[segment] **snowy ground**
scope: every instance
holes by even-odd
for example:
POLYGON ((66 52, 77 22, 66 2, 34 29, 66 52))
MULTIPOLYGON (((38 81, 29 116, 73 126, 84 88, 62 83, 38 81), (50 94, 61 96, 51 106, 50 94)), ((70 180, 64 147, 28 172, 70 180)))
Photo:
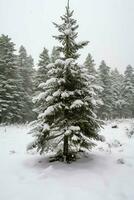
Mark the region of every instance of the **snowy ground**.
POLYGON ((102 143, 99 142, 97 147, 90 153, 88 158, 84 158, 74 163, 67 165, 63 163, 48 163, 46 158, 44 158, 34 153, 26 153, 26 146, 31 140, 31 136, 26 134, 29 128, 26 126, 20 126, 0 127, 0 200, 133 200, 134 198, 134 136, 128 138, 127 134, 131 129, 132 124, 134 120, 126 120, 124 121, 117 121, 118 126, 117 130, 110 127, 116 123, 114 122, 109 122, 106 124, 101 132, 106 138, 106 142, 102 143))

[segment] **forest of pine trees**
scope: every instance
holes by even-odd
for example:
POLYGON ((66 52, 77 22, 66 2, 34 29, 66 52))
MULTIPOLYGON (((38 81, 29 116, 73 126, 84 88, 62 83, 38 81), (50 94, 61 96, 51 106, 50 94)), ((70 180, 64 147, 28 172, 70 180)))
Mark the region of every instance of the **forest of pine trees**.
MULTIPOLYGON (((44 48, 40 55, 37 67, 35 68, 33 60, 31 56, 28 55, 26 50, 22 45, 17 53, 15 50, 15 45, 7 35, 1 35, 0 38, 0 123, 23 123, 31 121, 36 117, 35 107, 33 103, 35 96, 43 90, 39 85, 45 82, 49 79, 49 75, 47 65, 56 61, 60 56, 60 51, 57 47, 53 47, 51 54, 49 55, 48 49, 44 47, 44 48)), ((105 61, 102 61, 99 66, 96 66, 94 60, 89 52, 83 64, 87 69, 87 73, 90 77, 89 82, 94 91, 94 96, 96 109, 96 113, 99 118, 105 120, 109 119, 122 118, 134 118, 134 68, 130 65, 127 66, 124 75, 120 73, 117 68, 113 69, 108 66, 105 61)))
MULTIPOLYGON (((95 113, 99 119, 105 120, 119 118, 134 118, 134 68, 130 65, 127 66, 124 74, 120 73, 117 68, 107 66, 105 60, 101 61, 100 65, 96 66, 95 62, 90 53, 89 52, 83 63, 83 66, 76 66, 75 60, 80 56, 77 52, 79 49, 84 47, 89 42, 81 43, 76 43, 77 33, 76 31, 78 27, 75 20, 72 18, 73 12, 66 8, 66 14, 61 18, 63 23, 60 25, 53 23, 60 33, 60 35, 53 37, 63 45, 59 46, 54 46, 50 54, 45 46, 41 53, 40 53, 37 66, 34 65, 33 57, 27 54, 25 47, 21 46, 17 53, 15 49, 15 45, 9 37, 5 35, 0 35, 0 123, 24 123, 32 121, 36 118, 41 111, 42 106, 47 106, 53 100, 49 98, 48 94, 51 87, 51 77, 61 77, 60 70, 66 66, 66 77, 68 84, 66 87, 75 87, 75 81, 71 72, 75 70, 75 76, 79 77, 79 71, 83 70, 88 78, 88 84, 90 87, 91 102, 95 108, 95 113), (37 102, 37 94, 46 98, 44 103, 37 102), (44 89, 47 95, 43 96, 44 89), (72 38, 69 40, 70 34, 72 38), (45 86, 42 85, 46 82, 45 86), (67 61, 64 59, 70 59, 67 61), (50 63, 54 64, 49 65, 50 63)), ((59 91, 63 90, 65 86, 62 82, 59 91)), ((82 82, 78 84, 84 87, 84 79, 81 78, 82 82)), ((75 99, 73 96, 69 98, 75 99)), ((66 98, 63 98, 65 102, 66 102, 66 98)), ((54 94, 58 96, 58 93, 54 94)), ((56 88, 56 83, 54 85, 56 88)))

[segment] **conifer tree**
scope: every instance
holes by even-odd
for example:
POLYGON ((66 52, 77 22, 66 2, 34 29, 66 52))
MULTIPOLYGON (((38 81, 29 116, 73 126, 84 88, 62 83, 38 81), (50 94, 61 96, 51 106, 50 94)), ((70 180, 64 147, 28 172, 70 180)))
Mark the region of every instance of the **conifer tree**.
POLYGON ((59 57, 60 59, 60 53, 55 46, 54 46, 52 50, 51 57, 51 62, 54 63, 59 57))
POLYGON ((124 75, 125 75, 124 79, 123 88, 123 96, 125 104, 124 106, 123 113, 124 111, 124 116, 127 117, 131 117, 131 119, 134 115, 134 70, 132 66, 130 65, 129 64, 126 68, 124 75))
POLYGON ((94 60, 91 55, 90 52, 86 58, 84 65, 87 67, 88 71, 88 73, 92 75, 96 75, 96 72, 94 60))
POLYGON ((113 103, 112 96, 111 85, 110 72, 110 68, 106 65, 105 61, 102 61, 100 66, 99 67, 98 71, 99 79, 99 83, 103 90, 102 91, 99 95, 102 100, 102 104, 99 108, 98 110, 98 114, 101 119, 110 119, 112 116, 112 101, 113 103))
POLYGON ((40 84, 39 88, 40 87, 44 90, 35 100, 38 105, 37 109, 40 113, 37 119, 34 123, 34 127, 32 131, 35 137, 35 141, 30 144, 28 148, 36 148, 41 153, 51 150, 56 152, 56 160, 63 160, 67 162, 76 158, 75 156, 77 152, 86 150, 91 148, 94 144, 93 140, 100 140, 101 138, 98 134, 98 128, 100 127, 94 113, 94 109, 92 103, 92 92, 90 91, 90 87, 88 83, 88 78, 83 67, 77 64, 76 60, 79 56, 77 51, 89 43, 87 42, 83 42, 77 43, 75 39, 77 38, 77 34, 76 30, 78 26, 73 18, 73 11, 70 11, 69 2, 66 8, 66 13, 61 18, 63 23, 60 25, 53 23, 61 34, 57 36, 53 36, 62 44, 58 48, 64 57, 55 61, 55 63, 50 64, 47 66, 49 78, 45 83, 40 84))
POLYGON ((46 81, 48 77, 47 73, 48 71, 49 70, 45 67, 50 63, 50 58, 48 52, 48 50, 44 47, 43 51, 42 52, 39 57, 38 69, 36 74, 35 81, 35 86, 37 91, 39 90, 38 87, 39 84, 45 82, 46 82, 46 81))
POLYGON ((122 118, 123 116, 123 108, 125 104, 125 102, 123 98, 123 85, 124 79, 123 75, 121 75, 117 69, 113 70, 112 69, 110 77, 111 79, 111 84, 112 100, 113 100, 112 105, 112 118, 122 118))
POLYGON ((34 66, 32 57, 27 55, 26 49, 22 46, 21 46, 19 50, 18 61, 19 72, 20 76, 21 84, 21 92, 23 93, 22 98, 22 103, 23 107, 21 111, 23 119, 23 122, 30 121, 33 119, 33 110, 32 112, 33 106, 32 100, 33 88, 33 75, 34 71, 33 68, 34 66))
MULTIPOLYGON (((93 94, 92 92, 92 94, 94 101, 92 103, 95 105, 93 106, 100 107, 98 106, 102 105, 102 101, 99 97, 100 92, 101 94, 102 88, 99 84, 98 79, 98 74, 96 69, 95 68, 95 64, 94 60, 91 55, 90 53, 89 53, 85 60, 84 65, 87 71, 87 75, 91 78, 89 78, 90 84, 90 91, 92 87, 93 94)), ((96 111, 97 113, 97 108, 96 111)))
POLYGON ((2 35, 1 34, 0 41, 0 123, 11 123, 20 122, 21 120, 21 107, 20 98, 21 94, 19 86, 19 80, 18 71, 16 63, 16 57, 14 53, 15 52, 14 45, 14 44, 8 36, 2 35))

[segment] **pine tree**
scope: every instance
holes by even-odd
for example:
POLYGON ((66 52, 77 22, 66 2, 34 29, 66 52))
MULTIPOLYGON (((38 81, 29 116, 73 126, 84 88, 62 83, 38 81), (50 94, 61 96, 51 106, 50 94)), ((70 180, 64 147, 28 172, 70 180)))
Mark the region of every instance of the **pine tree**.
POLYGON ((14 47, 15 45, 14 44, 8 36, 2 35, 0 38, 0 123, 11 123, 20 122, 21 120, 21 105, 20 98, 21 94, 19 86, 19 80, 18 71, 16 63, 16 57, 14 53, 15 51, 14 47))
POLYGON ((94 60, 91 55, 90 52, 86 58, 84 65, 87 67, 88 71, 88 73, 95 76, 97 72, 96 72, 94 60))
POLYGON ((55 46, 54 46, 52 50, 51 57, 51 62, 54 63, 59 57, 60 59, 60 53, 55 46))
POLYGON ((32 98, 33 92, 33 76, 34 72, 33 68, 34 66, 32 57, 27 55, 26 49, 22 46, 21 46, 19 50, 18 61, 19 72, 21 84, 21 92, 23 93, 22 98, 22 103, 23 107, 21 111, 23 119, 23 122, 30 121, 33 119, 33 115, 34 115, 32 110, 33 108, 32 98))
POLYGON ((90 91, 92 87, 92 91, 93 101, 92 103, 95 105, 93 106, 100 107, 98 106, 102 105, 102 101, 99 97, 100 92, 101 94, 102 88, 99 84, 98 79, 98 74, 95 68, 95 64, 94 60, 91 55, 90 53, 89 53, 84 63, 85 69, 87 70, 87 74, 89 77, 90 91))
POLYGON ((39 84, 45 82, 48 78, 48 74, 47 76, 48 69, 46 67, 50 62, 50 58, 48 52, 48 50, 44 47, 43 51, 42 52, 39 57, 40 59, 39 58, 38 68, 35 79, 35 86, 37 91, 39 90, 38 87, 39 84))
POLYGON ((94 110, 91 99, 92 99, 92 93, 89 86, 88 81, 88 77, 85 73, 85 69, 78 65, 75 60, 77 59, 79 55, 77 51, 85 46, 89 42, 82 42, 78 43, 74 40, 78 37, 77 36, 76 30, 78 26, 73 18, 73 11, 70 11, 69 4, 67 5, 65 15, 61 18, 63 23, 60 25, 54 23, 60 34, 59 36, 53 36, 62 44, 59 46, 59 50, 63 55, 63 59, 59 59, 55 61, 55 63, 50 64, 47 66, 49 78, 45 83, 40 84, 40 87, 44 90, 36 99, 38 106, 37 108, 40 113, 37 119, 34 123, 34 127, 35 126, 31 132, 36 136, 35 141, 30 144, 28 148, 36 148, 41 153, 51 150, 52 151, 56 151, 56 155, 57 155, 55 159, 60 160, 65 160, 67 163, 71 160, 75 159, 76 153, 80 151, 85 151, 85 149, 90 149, 94 144, 93 140, 100 140, 101 138, 98 134, 98 128, 100 127, 94 113, 94 110))
POLYGON ((112 116, 112 101, 113 103, 112 96, 111 85, 110 72, 110 68, 106 65, 105 61, 102 61, 100 66, 99 67, 98 71, 99 79, 99 83, 103 90, 102 91, 99 95, 101 100, 102 100, 102 104, 99 108, 98 110, 98 114, 101 119, 110 119, 112 116))
POLYGON ((132 66, 130 65, 128 65, 125 71, 124 75, 125 75, 124 79, 123 88, 123 96, 125 104, 124 106, 123 113, 124 111, 124 116, 128 118, 129 117, 131 117, 131 119, 134 115, 134 70, 132 66))
POLYGON ((121 75, 117 69, 113 70, 111 72, 110 78, 111 76, 111 84, 112 100, 113 100, 112 105, 112 118, 122 118, 123 116, 123 108, 125 104, 123 97, 123 85, 124 79, 123 75, 121 75))

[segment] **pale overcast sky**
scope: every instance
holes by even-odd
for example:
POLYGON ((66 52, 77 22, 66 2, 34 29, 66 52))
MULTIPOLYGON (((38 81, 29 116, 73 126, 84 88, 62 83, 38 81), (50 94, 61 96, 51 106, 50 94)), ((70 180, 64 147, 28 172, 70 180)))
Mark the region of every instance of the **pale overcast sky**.
MULTIPOLYGON (((134 65, 134 0, 70 0, 71 8, 75 10, 75 17, 78 21, 79 26, 79 40, 89 40, 90 44, 85 49, 81 51, 82 55, 80 62, 82 62, 86 56, 88 52, 90 52, 98 65, 103 58, 109 66, 113 68, 117 67, 122 72, 128 64, 134 65)), ((0 34, 5 34, 12 38, 12 40, 16 45, 17 50, 22 43, 25 46, 29 54, 31 54, 35 60, 36 63, 39 55, 45 45, 50 51, 52 48, 52 46, 56 44, 55 40, 51 37, 57 32, 53 26, 52 22, 59 22, 59 17, 63 14, 65 10, 66 0, 0 0, 0 34)))

